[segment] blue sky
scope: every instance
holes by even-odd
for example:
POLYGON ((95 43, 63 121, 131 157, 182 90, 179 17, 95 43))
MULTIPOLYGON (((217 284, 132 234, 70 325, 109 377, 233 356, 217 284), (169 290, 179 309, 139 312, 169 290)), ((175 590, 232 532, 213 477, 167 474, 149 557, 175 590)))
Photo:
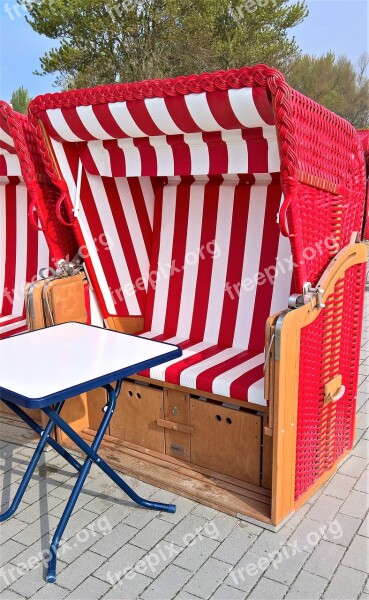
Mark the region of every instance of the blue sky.
MULTIPOLYGON (((298 43, 303 51, 318 55, 331 50, 338 54, 346 54, 355 64, 363 51, 368 50, 369 18, 369 0, 307 0, 311 15, 301 24, 292 30, 290 35, 295 35, 298 43)), ((1 35, 0 46, 0 97, 9 101, 12 91, 22 85, 26 87, 32 96, 56 90, 53 86, 54 76, 48 76, 42 77, 33 75, 33 71, 39 68, 39 57, 46 51, 55 45, 55 41, 46 38, 35 33, 25 20, 23 7, 16 8, 16 0, 0 0, 0 31, 1 35), (10 16, 5 12, 8 5, 10 16)))

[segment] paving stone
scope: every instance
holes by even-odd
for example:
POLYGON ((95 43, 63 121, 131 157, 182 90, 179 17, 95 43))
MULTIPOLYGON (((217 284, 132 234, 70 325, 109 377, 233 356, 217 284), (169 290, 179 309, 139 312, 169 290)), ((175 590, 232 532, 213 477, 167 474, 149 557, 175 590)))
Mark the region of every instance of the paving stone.
POLYGON ((190 514, 188 514, 167 534, 165 539, 174 543, 182 547, 186 546, 186 536, 189 534, 195 534, 197 530, 203 532, 203 530, 208 523, 206 519, 190 514))
POLYGON ((252 552, 259 555, 269 555, 269 554, 279 550, 281 546, 285 543, 287 539, 290 534, 290 530, 284 529, 280 530, 276 533, 266 530, 258 537, 256 541, 252 546, 252 552))
POLYGON ((353 539, 353 540, 347 552, 342 561, 343 565, 354 568, 354 569, 368 573, 369 557, 369 542, 368 538, 358 535, 353 539))
POLYGON ((341 513, 361 519, 364 519, 365 515, 369 508, 369 495, 358 491, 352 491, 351 493, 340 509, 341 513))
POLYGON ((367 460, 364 458, 358 456, 350 455, 344 462, 339 469, 339 473, 353 477, 358 478, 363 472, 367 465, 367 460))
POLYGON ((360 491, 366 493, 368 493, 369 489, 369 470, 365 470, 357 482, 355 486, 355 490, 360 491))
POLYGON ((358 534, 362 536, 369 537, 369 514, 367 514, 364 520, 361 525, 360 530, 359 528, 358 534))
POLYGON ((37 502, 32 503, 31 505, 27 505, 23 510, 17 513, 17 518, 20 520, 30 524, 39 519, 44 515, 52 512, 55 507, 61 503, 60 499, 54 496, 48 495, 50 496, 45 495, 37 502))
POLYGON ((104 600, 140 600, 143 598, 142 593, 150 584, 152 581, 151 579, 145 576, 138 573, 134 573, 132 578, 128 579, 126 578, 122 579, 120 583, 115 587, 111 587, 108 592, 104 596, 104 600))
POLYGON ((7 564, 10 561, 21 552, 27 548, 22 544, 10 538, 7 542, 1 544, 0 557, 1 561, 1 565, 7 564))
POLYGON ((220 545, 214 553, 214 558, 235 565, 258 537, 256 535, 252 534, 245 528, 236 527, 220 545))
POLYGON ((248 597, 248 599, 253 600, 279 600, 283 598, 288 588, 280 583, 277 582, 264 577, 260 579, 260 580, 254 589, 248 597))
POLYGON ((369 443, 366 439, 361 439, 355 446, 352 451, 352 454, 355 456, 362 457, 360 458, 368 459, 369 455, 369 443))
POLYGON ((333 544, 327 541, 322 540, 314 551, 305 565, 303 569, 310 573, 311 573, 326 579, 330 579, 341 560, 345 552, 345 548, 336 544, 333 544))
POLYGON ((213 593, 222 581, 228 576, 230 569, 230 565, 212 558, 209 558, 196 573, 184 588, 187 591, 204 599, 211 598, 213 593))
POLYGON ((142 528, 159 514, 157 511, 140 508, 136 508, 124 519, 124 523, 139 530, 142 528))
POLYGON ((354 486, 356 482, 356 478, 347 476, 341 473, 336 473, 327 486, 324 491, 325 495, 333 496, 340 499, 346 499, 350 491, 354 486))
MULTIPOLYGON (((69 594, 69 590, 61 587, 58 583, 52 586, 52 591, 50 591, 50 584, 44 583, 43 587, 37 591, 35 595, 30 600, 64 600, 67 596, 70 598, 69 594)), ((86 600, 88 599, 81 596, 78 600, 86 600)), ((3 599, 8 600, 8 598, 3 599)))
POLYGON ((27 527, 26 523, 19 521, 15 516, 10 519, 2 523, 0 529, 0 536, 1 544, 4 544, 8 539, 13 538, 20 532, 27 527))
POLYGON ((241 559, 230 572, 224 583, 229 586, 242 590, 247 593, 255 586, 258 580, 266 569, 267 569, 270 563, 265 561, 265 557, 255 553, 250 550, 241 559))
POLYGON ((72 563, 66 566, 66 567, 58 576, 58 584, 70 590, 74 589, 85 579, 97 570, 105 560, 103 557, 89 550, 79 557, 72 563))
MULTIPOLYGON (((212 596, 212 600, 245 600, 245 593, 241 590, 236 590, 236 589, 226 585, 221 585, 212 596)), ((182 600, 182 597, 180 595, 179 600, 182 600)))
POLYGON ((351 542, 361 523, 361 520, 354 517, 349 516, 339 512, 331 525, 327 530, 324 536, 325 540, 347 547, 351 542))
POLYGON ((306 552, 296 551, 296 548, 286 546, 285 548, 281 549, 279 553, 275 558, 265 574, 269 578, 287 585, 291 585, 294 580, 309 556, 306 552))
POLYGON ((140 547, 146 550, 149 550, 165 537, 168 532, 173 528, 173 525, 159 519, 154 519, 151 521, 132 538, 131 543, 140 547))
POLYGON ((110 557, 109 560, 96 570, 94 574, 98 578, 111 584, 114 584, 124 577, 125 571, 129 570, 135 566, 145 554, 145 551, 128 543, 121 546, 120 550, 110 557))
POLYGON ((311 508, 308 513, 308 518, 323 523, 327 524, 331 522, 334 518, 339 509, 342 504, 342 500, 329 496, 323 494, 311 508))
POLYGON ((176 504, 176 513, 166 513, 162 512, 160 515, 160 518, 171 523, 176 524, 178 523, 198 505, 194 501, 176 496, 173 502, 176 504))
POLYGON ((195 507, 191 512, 191 514, 210 520, 209 521, 213 519, 218 513, 219 512, 214 509, 200 504, 195 506, 195 507))
POLYGON ((342 565, 340 565, 337 570, 323 596, 324 600, 345 600, 358 598, 364 584, 366 577, 364 573, 342 565))
POLYGON ((328 584, 328 580, 311 573, 302 570, 297 577, 286 597, 286 600, 320 600, 323 591, 328 584))
MULTIPOLYGON (((75 589, 72 591, 68 597, 68 600, 100 600, 109 590, 111 586, 109 584, 102 581, 93 577, 89 577, 75 589)), ((54 600, 52 597, 50 600, 54 600)))
POLYGON ((123 523, 119 523, 113 530, 109 535, 105 536, 95 543, 91 548, 92 551, 97 553, 107 558, 111 556, 118 550, 127 542, 136 535, 137 531, 135 528, 127 526, 123 523))
POLYGON ((195 573, 201 566, 214 552, 219 546, 219 542, 209 538, 204 537, 201 539, 195 537, 194 544, 189 545, 174 561, 174 564, 195 573))
POLYGON ((22 596, 13 591, 9 589, 7 589, 4 593, 0 595, 0 598, 2 598, 2 600, 22 600, 22 596))
POLYGON ((209 523, 204 529, 203 535, 210 537, 219 541, 223 541, 228 535, 238 524, 239 520, 232 516, 222 513, 218 513, 209 523))
POLYGON ((35 594, 41 588, 45 585, 43 574, 43 565, 39 563, 38 566, 35 567, 22 572, 17 569, 15 572, 16 580, 11 584, 10 589, 21 595, 24 598, 28 598, 35 594))
POLYGON ((176 597, 177 594, 186 583, 191 576, 190 572, 171 564, 165 571, 161 573, 141 595, 144 600, 169 600, 176 597))

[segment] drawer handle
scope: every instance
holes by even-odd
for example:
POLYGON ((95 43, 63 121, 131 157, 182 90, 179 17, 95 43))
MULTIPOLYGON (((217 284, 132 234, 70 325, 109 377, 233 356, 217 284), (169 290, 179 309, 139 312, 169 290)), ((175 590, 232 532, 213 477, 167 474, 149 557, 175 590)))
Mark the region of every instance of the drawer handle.
POLYGON ((177 431, 190 434, 194 433, 195 429, 191 426, 185 424, 172 422, 164 419, 157 419, 156 424, 159 428, 160 427, 174 431, 177 431))

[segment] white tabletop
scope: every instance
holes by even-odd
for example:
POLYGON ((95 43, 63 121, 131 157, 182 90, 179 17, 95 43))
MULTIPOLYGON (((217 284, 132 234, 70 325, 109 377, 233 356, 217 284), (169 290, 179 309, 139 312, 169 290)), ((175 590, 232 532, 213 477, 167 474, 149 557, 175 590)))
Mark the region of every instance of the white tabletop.
POLYGON ((84 389, 73 389, 72 395, 112 382, 173 358, 182 354, 176 346, 110 330, 76 323, 68 323, 8 338, 0 342, 0 398, 16 402, 24 406, 33 406, 35 400, 40 401, 39 406, 46 406, 41 401, 60 392, 84 385, 84 389), (17 401, 16 396, 30 400, 30 402, 17 401))

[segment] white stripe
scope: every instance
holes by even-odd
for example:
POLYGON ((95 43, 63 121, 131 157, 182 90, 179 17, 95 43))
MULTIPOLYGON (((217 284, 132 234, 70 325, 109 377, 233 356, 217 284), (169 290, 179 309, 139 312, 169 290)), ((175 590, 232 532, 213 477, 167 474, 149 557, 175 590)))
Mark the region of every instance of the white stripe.
POLYGON ((277 267, 276 276, 274 280, 273 290, 270 313, 272 315, 288 308, 288 301, 291 289, 292 272, 289 268, 291 263, 292 255, 290 243, 289 239, 280 234, 279 240, 278 253, 277 255, 278 259, 276 267, 277 267))
POLYGON ((218 131, 222 129, 212 114, 207 99, 206 92, 196 94, 191 94, 184 96, 185 101, 192 118, 201 131, 218 131))
MULTIPOLYGON (((190 334, 193 315, 199 264, 200 257, 198 256, 200 247, 204 200, 204 185, 192 185, 190 189, 189 215, 188 220, 186 245, 185 256, 185 266, 183 278, 183 284, 179 312, 177 332, 186 339, 190 338, 190 334), (193 264, 192 260, 193 254, 199 257, 193 264)), ((174 197, 177 192, 178 187, 172 187, 174 197)))
POLYGON ((240 349, 231 348, 227 348, 218 353, 213 356, 206 359, 198 363, 183 370, 180 376, 180 385, 196 389, 196 382, 198 375, 204 371, 217 365, 235 356, 240 353, 240 349))
MULTIPOLYGON (((200 342, 187 349, 183 350, 182 356, 157 366, 150 369, 150 377, 158 380, 165 381, 166 372, 167 368, 183 360, 207 349, 210 345, 205 342, 200 342)), ((184 340, 176 336, 165 341, 177 345, 184 340)))
POLYGON ((219 256, 214 258, 211 279, 211 283, 204 339, 211 343, 218 343, 221 320, 228 263, 229 252, 235 189, 233 185, 226 185, 224 184, 219 187, 219 200, 217 216, 216 235, 215 233, 216 247, 221 249, 219 256))
POLYGON ((258 111, 255 104, 252 93, 252 88, 243 88, 239 89, 234 89, 228 90, 229 99, 233 112, 240 123, 248 128, 264 127, 268 124, 263 120, 258 111))
POLYGON ((6 164, 7 174, 9 176, 14 176, 22 178, 22 175, 21 166, 17 155, 7 154, 8 155, 4 156, 6 164))
POLYGON ((133 144, 133 139, 129 138, 125 138, 117 141, 119 147, 123 150, 126 166, 126 176, 141 176, 142 172, 142 167, 140 153, 137 147, 133 144))
POLYGON ((145 203, 147 212, 151 227, 151 229, 153 228, 154 208, 155 198, 155 194, 153 186, 150 177, 145 176, 140 178, 139 183, 140 184, 145 203))
POLYGON ((14 291, 14 296, 12 312, 15 315, 22 315, 24 304, 24 287, 26 280, 26 275, 28 252, 27 225, 27 190, 25 185, 21 184, 17 185, 16 198, 16 267, 14 291))
POLYGON ((44 233, 40 231, 38 234, 38 258, 37 273, 34 275, 38 275, 40 269, 50 266, 50 254, 49 250, 44 233))
POLYGON ((168 110, 163 98, 151 98, 144 101, 147 109, 153 121, 160 131, 167 135, 171 135, 182 134, 183 132, 175 123, 172 118, 168 110))
POLYGON ((0 187, 0 258, 1 256, 0 263, 0 312, 1 314, 3 300, 5 280, 5 268, 6 246, 6 188, 3 184, 0 187))
POLYGON ((264 377, 254 383, 249 387, 247 402, 255 404, 262 406, 267 406, 267 402, 265 398, 264 391, 264 377))
POLYGON ((263 127, 263 137, 267 140, 268 148, 268 172, 272 173, 279 172, 281 168, 281 164, 278 143, 276 135, 276 131, 275 127, 263 127))
POLYGON ((212 389, 213 393, 225 396, 230 397, 230 392, 231 384, 237 379, 246 373, 264 363, 264 354, 262 353, 250 359, 249 359, 234 367, 225 371, 214 379, 212 385, 212 389))
POLYGON ((176 204, 173 200, 172 194, 170 189, 166 185, 163 190, 163 200, 162 219, 160 235, 160 244, 158 262, 158 284, 155 291, 152 324, 151 329, 159 332, 163 332, 164 328, 166 313, 166 309, 168 302, 168 296, 170 276, 167 272, 170 267, 172 258, 172 249, 174 234, 175 214, 176 204))
POLYGON ((170 176, 174 175, 174 162, 173 151, 170 145, 167 143, 166 136, 157 136, 153 137, 149 137, 150 144, 155 150, 157 161, 157 176, 170 176))
POLYGON ((26 328, 26 321, 27 320, 23 319, 12 324, 8 325, 1 326, 0 330, 0 334, 8 333, 22 327, 26 328))
POLYGON ((111 177, 112 175, 111 165, 111 161, 109 153, 104 147, 101 141, 88 142, 88 148, 90 152, 96 166, 98 172, 100 176, 104 176, 111 177))
MULTIPOLYGON (((106 305, 107 311, 110 315, 116 315, 116 309, 112 297, 100 260, 83 207, 83 197, 77 218, 80 226, 82 235, 87 248, 82 248, 82 257, 86 255, 86 249, 92 263, 97 280, 106 305)), ((52 146, 64 179, 67 185, 70 196, 74 199, 76 192, 76 183, 74 179, 62 144, 51 139, 52 146)))
POLYGON ((92 288, 90 283, 89 285, 90 310, 91 318, 91 325, 99 326, 100 327, 104 327, 104 321, 100 311, 95 293, 92 288))
POLYGON ((128 110, 126 102, 118 102, 109 104, 109 109, 113 117, 122 131, 128 136, 133 138, 140 137, 147 137, 147 134, 140 129, 131 115, 128 110))
POLYGON ((69 142, 78 142, 83 140, 75 135, 69 126, 65 119, 61 109, 47 109, 46 113, 49 118, 52 125, 55 130, 62 139, 69 142))
MULTIPOLYGON (((147 289, 147 278, 149 270, 149 258, 143 236, 141 227, 133 200, 132 194, 126 178, 116 178, 116 183, 118 191, 132 241, 138 263, 141 276, 144 280, 146 289, 147 289)), ((134 285, 138 282, 132 282, 134 285)))
MULTIPOLYGON (((12 137, 1 127, 0 128, 0 140, 2 141, 13 148, 15 147, 14 141, 12 137)), ((4 151, 2 150, 0 152, 1 153, 4 151)))
POLYGON ((195 133, 193 134, 184 134, 184 140, 188 145, 190 150, 191 160, 191 174, 196 175, 209 174, 209 150, 207 144, 203 140, 201 133, 195 133))
POLYGON ((127 292, 126 286, 131 284, 131 279, 125 255, 122 248, 117 230, 117 226, 114 220, 110 207, 106 192, 100 177, 92 176, 88 174, 87 176, 94 198, 98 199, 97 207, 103 229, 109 237, 110 244, 109 245, 112 258, 116 271, 120 286, 120 290, 113 290, 113 293, 123 293, 124 299, 127 305, 127 308, 130 315, 137 315, 141 314, 136 295, 127 292))
POLYGON ((87 131, 98 140, 113 139, 100 124, 95 114, 91 105, 87 106, 80 106, 76 107, 76 111, 84 126, 87 131))
POLYGON ((228 159, 228 173, 246 173, 249 171, 248 164, 248 150, 246 141, 242 138, 242 134, 241 130, 232 130, 230 131, 222 131, 221 135, 223 140, 227 145, 228 159))
POLYGON ((257 286, 256 283, 259 270, 261 250, 263 241, 263 230, 265 217, 266 201, 268 187, 265 185, 252 185, 250 192, 250 201, 246 239, 242 275, 239 301, 233 342, 233 346, 244 349, 249 347, 251 329, 255 304, 256 290, 257 286))

